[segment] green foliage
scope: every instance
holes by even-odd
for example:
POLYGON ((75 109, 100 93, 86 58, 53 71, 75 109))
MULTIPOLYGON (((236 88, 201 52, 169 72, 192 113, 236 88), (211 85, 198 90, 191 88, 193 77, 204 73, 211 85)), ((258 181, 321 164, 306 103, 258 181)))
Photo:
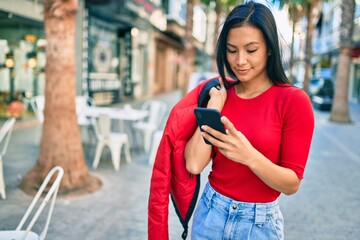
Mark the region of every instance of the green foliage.
POLYGON ((220 3, 223 10, 224 9, 228 9, 240 4, 244 2, 243 0, 201 0, 201 4, 202 3, 206 5, 210 5, 211 2, 218 3, 220 3))
POLYGON ((208 5, 212 2, 215 2, 212 0, 201 0, 201 4, 202 2, 203 4, 208 5))
MULTIPOLYGON (((290 8, 295 7, 297 7, 299 5, 304 6, 308 3, 311 3, 311 0, 280 0, 280 5, 281 7, 285 5, 289 5, 290 8)), ((277 0, 273 0, 273 4, 275 2, 277 2, 277 0)))

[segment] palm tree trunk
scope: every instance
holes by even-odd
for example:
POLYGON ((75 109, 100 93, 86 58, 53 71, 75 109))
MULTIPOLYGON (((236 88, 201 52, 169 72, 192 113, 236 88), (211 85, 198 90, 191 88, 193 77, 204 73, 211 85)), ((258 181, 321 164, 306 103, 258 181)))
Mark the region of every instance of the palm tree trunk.
POLYGON ((65 173, 60 188, 60 193, 77 194, 96 190, 101 184, 98 180, 90 176, 84 158, 82 144, 75 108, 76 69, 75 58, 75 20, 77 9, 77 0, 44 0, 45 20, 45 30, 47 43, 46 50, 47 61, 45 71, 46 76, 44 122, 39 156, 35 166, 27 173, 21 186, 24 191, 28 193, 33 194, 41 183, 47 174, 55 165, 59 165, 63 167, 65 173))
POLYGON ((293 19, 292 20, 292 36, 291 47, 290 58, 289 67, 290 79, 289 79, 291 83, 294 83, 295 81, 293 74, 294 58, 294 48, 295 32, 296 20, 297 22, 296 9, 294 5, 292 8, 291 6, 291 14, 293 19))
POLYGON ((217 72, 216 54, 217 43, 219 34, 219 28, 220 30, 219 24, 220 26, 220 20, 222 11, 222 5, 221 0, 216 0, 215 11, 216 15, 215 26, 214 37, 213 42, 214 50, 212 56, 212 72, 217 72))
POLYGON ((182 89, 182 92, 184 96, 187 92, 189 80, 191 75, 194 71, 195 57, 195 52, 193 44, 193 39, 192 35, 193 27, 193 10, 195 5, 195 1, 198 1, 196 0, 187 0, 186 15, 185 37, 185 43, 184 41, 185 48, 184 52, 185 60, 185 78, 184 85, 182 89))
POLYGON ((348 89, 349 67, 350 57, 351 48, 343 48, 340 52, 338 61, 339 61, 338 69, 336 77, 335 90, 335 94, 332 108, 331 113, 330 120, 336 122, 349 123, 351 122, 348 107, 348 89))
POLYGON ((336 122, 350 123, 351 121, 349 112, 348 107, 348 96, 349 74, 349 69, 351 56, 352 44, 352 37, 354 26, 354 18, 355 0, 342 0, 341 3, 341 8, 342 12, 341 15, 342 19, 340 27, 340 53, 338 61, 338 69, 336 77, 336 83, 335 94, 332 108, 331 113, 330 120, 336 122))
POLYGON ((315 6, 315 1, 309 1, 311 2, 306 2, 307 20, 308 18, 307 31, 306 36, 305 57, 305 72, 303 84, 304 84, 304 89, 308 94, 309 90, 309 78, 311 71, 312 65, 311 67, 312 49, 312 43, 314 27, 313 18, 314 20, 313 10, 314 4, 315 6))

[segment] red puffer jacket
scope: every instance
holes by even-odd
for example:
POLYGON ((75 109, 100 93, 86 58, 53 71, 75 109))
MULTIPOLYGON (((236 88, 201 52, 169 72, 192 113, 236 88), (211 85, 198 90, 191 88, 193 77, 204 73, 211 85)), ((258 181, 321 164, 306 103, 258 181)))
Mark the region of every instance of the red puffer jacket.
POLYGON ((186 143, 194 133, 197 127, 195 116, 193 111, 195 107, 200 106, 205 107, 209 98, 208 92, 214 86, 219 85, 219 82, 217 78, 202 82, 194 89, 182 98, 172 109, 168 118, 155 160, 151 179, 150 192, 148 208, 148 240, 165 240, 169 239, 168 228, 169 193, 177 214, 184 229, 182 236, 184 240, 187 236, 188 223, 195 207, 199 191, 200 183, 200 175, 193 176, 185 169, 185 160, 183 155, 186 143))

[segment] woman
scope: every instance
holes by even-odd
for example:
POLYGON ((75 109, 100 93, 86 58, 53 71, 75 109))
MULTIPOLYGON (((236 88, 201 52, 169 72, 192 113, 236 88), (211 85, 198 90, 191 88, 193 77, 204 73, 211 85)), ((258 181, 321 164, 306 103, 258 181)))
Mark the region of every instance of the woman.
POLYGON ((281 192, 288 195, 296 193, 299 188, 308 156, 314 127, 314 119, 310 100, 304 91, 290 85, 282 67, 275 20, 270 10, 264 5, 252 2, 233 8, 226 19, 219 37, 217 48, 217 65, 224 85, 229 87, 226 91, 224 87, 210 89, 210 98, 207 107, 219 110, 222 115, 221 120, 227 130, 225 135, 207 126, 201 126, 203 132, 197 130, 187 144, 185 149, 186 169, 193 174, 200 174, 212 159, 212 169, 209 175, 207 184, 194 214, 192 229, 192 240, 201 239, 284 239, 283 228, 283 219, 277 200, 281 192), (226 75, 239 81, 233 87, 226 81, 226 75), (213 146, 206 144, 203 138, 209 141, 213 146))

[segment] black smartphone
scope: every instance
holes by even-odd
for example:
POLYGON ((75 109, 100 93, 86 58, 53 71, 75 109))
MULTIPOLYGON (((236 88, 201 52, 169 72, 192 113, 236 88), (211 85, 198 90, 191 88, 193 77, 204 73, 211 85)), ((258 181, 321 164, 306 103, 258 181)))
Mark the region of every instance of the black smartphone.
MULTIPOLYGON (((201 131, 203 131, 201 128, 202 125, 207 125, 212 128, 225 134, 226 134, 225 128, 223 124, 220 119, 221 119, 221 115, 219 111, 215 109, 198 107, 194 109, 195 116, 199 127, 201 131)), ((204 138, 204 140, 206 143, 211 145, 211 143, 204 138)))

